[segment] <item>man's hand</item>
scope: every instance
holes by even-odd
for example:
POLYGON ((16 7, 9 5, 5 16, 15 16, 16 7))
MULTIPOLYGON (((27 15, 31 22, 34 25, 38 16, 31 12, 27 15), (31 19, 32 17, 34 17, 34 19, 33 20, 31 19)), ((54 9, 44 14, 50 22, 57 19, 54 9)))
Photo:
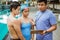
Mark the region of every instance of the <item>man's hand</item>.
POLYGON ((47 33, 47 31, 45 29, 43 32, 43 35, 47 33))
POLYGON ((44 31, 39 34, 43 35, 47 33, 47 32, 45 29, 44 31))

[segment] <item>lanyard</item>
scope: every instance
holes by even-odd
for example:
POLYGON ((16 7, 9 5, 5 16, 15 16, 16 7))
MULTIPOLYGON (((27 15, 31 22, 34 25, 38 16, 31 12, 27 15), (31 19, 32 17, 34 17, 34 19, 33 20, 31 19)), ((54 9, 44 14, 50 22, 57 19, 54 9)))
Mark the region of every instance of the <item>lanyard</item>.
POLYGON ((44 13, 40 15, 37 16, 39 16, 38 19, 35 20, 36 23, 41 17, 42 17, 44 13))

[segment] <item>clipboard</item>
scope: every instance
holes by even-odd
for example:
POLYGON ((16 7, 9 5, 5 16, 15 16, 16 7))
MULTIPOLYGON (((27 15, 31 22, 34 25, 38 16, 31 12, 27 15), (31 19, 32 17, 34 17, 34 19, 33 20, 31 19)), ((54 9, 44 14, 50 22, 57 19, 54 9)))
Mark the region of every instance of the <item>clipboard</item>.
POLYGON ((31 30, 31 34, 38 34, 43 32, 45 30, 31 30))

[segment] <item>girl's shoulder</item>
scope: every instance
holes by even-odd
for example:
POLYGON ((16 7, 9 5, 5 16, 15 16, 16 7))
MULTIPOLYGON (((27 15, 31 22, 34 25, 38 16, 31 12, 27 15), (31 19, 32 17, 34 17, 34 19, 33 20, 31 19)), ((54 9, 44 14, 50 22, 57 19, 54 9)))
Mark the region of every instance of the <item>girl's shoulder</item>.
POLYGON ((21 23, 23 19, 21 16, 19 19, 18 17, 18 21, 21 23))
POLYGON ((31 21, 30 22, 34 20, 31 18, 27 18, 31 21))

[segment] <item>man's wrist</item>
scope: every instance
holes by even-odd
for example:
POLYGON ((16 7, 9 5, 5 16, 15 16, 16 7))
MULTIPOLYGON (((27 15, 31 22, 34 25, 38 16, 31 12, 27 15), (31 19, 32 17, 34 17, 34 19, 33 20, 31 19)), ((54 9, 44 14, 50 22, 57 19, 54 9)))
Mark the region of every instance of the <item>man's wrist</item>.
POLYGON ((45 32, 46 33, 48 33, 47 29, 45 32))

